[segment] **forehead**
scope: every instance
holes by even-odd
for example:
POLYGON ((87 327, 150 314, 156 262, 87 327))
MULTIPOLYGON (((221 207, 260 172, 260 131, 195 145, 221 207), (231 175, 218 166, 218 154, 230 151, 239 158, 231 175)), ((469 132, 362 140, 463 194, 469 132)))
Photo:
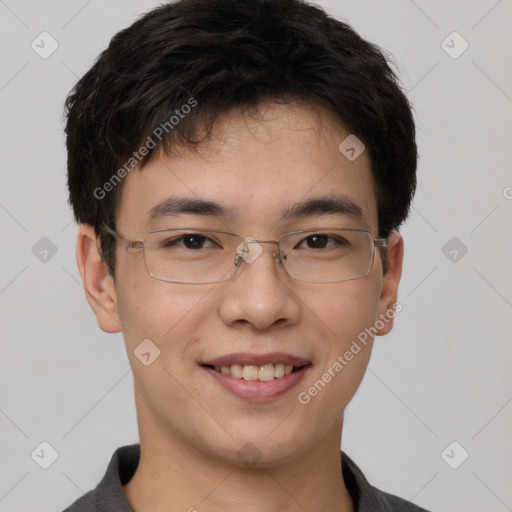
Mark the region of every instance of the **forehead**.
POLYGON ((126 232, 132 233, 165 226, 169 221, 179 219, 216 220, 235 228, 249 226, 265 233, 277 224, 284 226, 321 212, 322 208, 334 215, 336 209, 346 211, 348 219, 359 224, 354 226, 373 230, 377 229, 377 211, 369 156, 366 150, 355 160, 350 160, 338 148, 351 133, 325 109, 293 105, 267 104, 252 112, 230 112, 218 120, 210 138, 195 151, 180 148, 169 155, 161 155, 146 165, 142 170, 134 169, 125 179, 117 206, 117 225, 126 232))

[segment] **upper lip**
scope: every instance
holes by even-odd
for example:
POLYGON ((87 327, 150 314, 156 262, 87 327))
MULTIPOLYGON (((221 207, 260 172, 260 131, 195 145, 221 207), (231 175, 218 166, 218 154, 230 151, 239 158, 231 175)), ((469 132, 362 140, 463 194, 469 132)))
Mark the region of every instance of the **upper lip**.
POLYGON ((275 352, 263 354, 254 354, 243 352, 237 353, 227 354, 213 359, 207 360, 201 363, 202 365, 221 366, 230 366, 235 364, 261 366, 267 364, 275 364, 282 363, 286 365, 292 365, 298 367, 309 364, 309 361, 294 355, 282 352, 275 352))

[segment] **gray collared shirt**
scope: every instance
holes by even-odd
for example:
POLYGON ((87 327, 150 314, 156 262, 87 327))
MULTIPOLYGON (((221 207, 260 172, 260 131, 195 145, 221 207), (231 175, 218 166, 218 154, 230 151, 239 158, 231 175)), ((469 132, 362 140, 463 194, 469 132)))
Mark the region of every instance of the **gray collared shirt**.
MULTIPOLYGON (((119 447, 114 453, 103 478, 94 490, 88 492, 62 512, 134 512, 127 500, 123 491, 122 486, 128 482, 134 474, 138 466, 140 454, 140 443, 126 446, 119 447)), ((342 473, 345 483, 354 503, 356 512, 429 512, 400 498, 381 491, 375 487, 371 486, 361 471, 351 459, 344 453, 340 452, 342 473)))

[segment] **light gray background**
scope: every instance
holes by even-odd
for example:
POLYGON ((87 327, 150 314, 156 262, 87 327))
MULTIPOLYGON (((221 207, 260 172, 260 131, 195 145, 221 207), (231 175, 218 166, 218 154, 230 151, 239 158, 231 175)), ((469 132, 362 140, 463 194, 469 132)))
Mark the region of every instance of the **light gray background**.
MULTIPOLYGON (((406 245, 405 265, 399 298, 403 305, 392 334, 377 340, 369 371, 347 413, 342 448, 358 463, 374 485, 436 511, 512 511, 512 392, 511 388, 512 276, 511 266, 512 162, 512 0, 453 1, 401 0, 332 0, 318 2, 338 17, 348 20, 363 36, 391 51, 416 111, 420 154, 419 185, 410 219, 402 230, 406 245), (469 48, 455 60, 440 45, 455 30, 469 43, 469 48), (469 249, 457 262, 451 262, 441 249, 454 236, 469 249), (457 470, 449 467, 460 458, 464 448, 470 456, 457 470), (460 444, 444 458, 440 455, 453 440, 460 444)), ((131 375, 121 335, 102 334, 84 297, 74 255, 76 228, 67 201, 65 178, 66 168, 62 116, 64 97, 114 34, 159 2, 147 0, 76 0, 56 1, 0 0, 0 125, 2 146, 0 176, 0 304, 1 326, 0 373, 0 512, 58 511, 98 483, 116 447, 138 441, 131 375), (48 31, 60 46, 48 59, 42 59, 30 46, 42 31, 48 31), (58 452, 58 459, 45 471, 30 456, 44 440, 58 452), (58 252, 44 263, 31 250, 42 237, 50 238, 58 252)), ((460 41, 448 39, 452 52, 461 48, 460 41)))

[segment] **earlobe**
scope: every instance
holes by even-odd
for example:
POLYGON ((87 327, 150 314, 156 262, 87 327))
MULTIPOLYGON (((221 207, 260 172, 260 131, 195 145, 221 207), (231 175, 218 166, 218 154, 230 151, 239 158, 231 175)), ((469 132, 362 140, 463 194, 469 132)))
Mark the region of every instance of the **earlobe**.
POLYGON ((103 261, 100 253, 99 240, 93 227, 87 224, 81 224, 78 230, 76 254, 78 268, 81 276, 87 300, 96 316, 99 325, 102 330, 108 333, 114 333, 122 331, 119 318, 116 293, 112 276, 108 272, 107 266, 103 261))
POLYGON ((403 239, 397 231, 393 231, 388 239, 387 256, 388 269, 383 278, 383 284, 379 302, 379 320, 376 324, 379 336, 386 335, 392 330, 395 313, 401 309, 397 307, 398 288, 401 277, 402 271, 404 248, 403 239))

